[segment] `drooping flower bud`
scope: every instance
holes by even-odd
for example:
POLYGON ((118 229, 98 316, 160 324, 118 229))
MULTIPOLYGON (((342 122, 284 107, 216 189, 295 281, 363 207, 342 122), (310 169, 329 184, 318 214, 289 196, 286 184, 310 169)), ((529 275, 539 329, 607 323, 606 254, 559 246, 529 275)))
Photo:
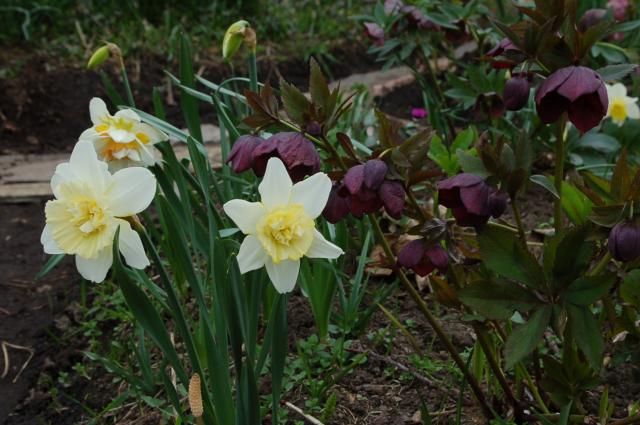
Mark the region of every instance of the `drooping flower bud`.
POLYGON ((379 46, 384 45, 385 39, 384 29, 377 24, 372 22, 368 22, 364 23, 365 33, 369 39, 373 42, 374 45, 379 46))
POLYGON ((386 180, 380 185, 378 192, 379 197, 382 202, 386 212, 394 219, 400 219, 403 213, 405 204, 405 195, 406 195, 404 187, 400 181, 386 180))
POLYGON ((608 248, 613 258, 619 261, 628 262, 633 261, 640 258, 640 225, 636 222, 631 222, 630 221, 618 223, 611 231, 608 240, 608 248))
POLYGON ((451 209, 458 225, 477 227, 486 223, 491 215, 496 219, 505 211, 507 199, 506 195, 489 186, 482 177, 467 173, 463 173, 437 183, 439 203, 451 209))
POLYGON ((583 66, 571 66, 560 69, 549 76, 539 87, 535 97, 538 114, 543 123, 548 124, 557 121, 564 112, 568 112, 569 119, 583 134, 598 125, 605 116, 608 109, 608 99, 606 87, 600 75, 591 69, 583 66))
POLYGON ((326 205, 322 214, 327 221, 334 224, 338 222, 348 215, 350 211, 350 200, 348 194, 344 190, 340 190, 342 185, 334 182, 326 205))
POLYGON ((110 49, 108 45, 104 45, 96 50, 93 54, 89 60, 87 64, 87 69, 91 70, 95 69, 104 63, 109 58, 110 54, 110 49))
POLYGON ((293 182, 300 182, 305 176, 317 173, 320 169, 320 158, 312 142, 304 137, 301 133, 293 132, 283 132, 277 133, 261 143, 254 149, 252 157, 254 173, 261 178, 264 174, 269 158, 274 157, 280 158, 284 164, 293 182))
POLYGON ((583 33, 587 31, 591 27, 601 23, 605 18, 607 14, 607 9, 589 9, 584 13, 582 17, 578 23, 578 27, 579 31, 583 33))
POLYGON ((504 106, 507 110, 514 111, 520 110, 526 105, 529 98, 530 87, 528 79, 522 74, 515 75, 505 83, 503 95, 504 106))
POLYGON ((377 190, 380 186, 384 180, 388 170, 388 168, 385 162, 379 159, 368 160, 364 165, 363 174, 363 183, 366 188, 373 190, 377 190))
POLYGON ((437 268, 443 272, 448 267, 449 261, 447 252, 437 243, 427 246, 426 242, 422 239, 418 239, 408 243, 399 251, 397 262, 399 266, 411 269, 418 275, 423 277, 427 275, 437 268))
POLYGON ((504 38, 485 55, 492 58, 492 67, 496 69, 505 69, 503 68, 512 69, 526 57, 521 50, 508 38, 504 38))
POLYGON ((250 28, 250 24, 245 20, 239 20, 228 27, 223 39, 222 52, 224 59, 229 60, 240 48, 245 41, 250 49, 255 50, 256 41, 255 32, 250 28))
POLYGON ((258 145, 265 141, 262 138, 251 135, 243 135, 238 138, 233 145, 227 160, 227 163, 231 163, 231 167, 235 173, 241 173, 253 167, 253 152, 258 145))

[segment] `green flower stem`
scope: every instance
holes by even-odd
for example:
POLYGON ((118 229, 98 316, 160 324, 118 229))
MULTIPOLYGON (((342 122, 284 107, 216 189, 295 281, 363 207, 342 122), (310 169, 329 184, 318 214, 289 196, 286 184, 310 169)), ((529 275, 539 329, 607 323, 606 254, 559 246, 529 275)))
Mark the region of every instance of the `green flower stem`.
POLYGON ((518 230, 519 235, 522 242, 526 248, 527 242, 526 233, 522 222, 520 210, 517 203, 515 195, 511 203, 513 213, 516 223, 518 230))
MULTIPOLYGON (((460 356, 456 348, 448 337, 438 321, 429 310, 426 304, 418 292, 401 269, 397 269, 397 273, 401 282, 418 307, 421 312, 445 347, 471 387, 476 398, 479 403, 485 417, 489 419, 493 418, 492 412, 476 379, 470 372, 467 366, 460 356)), ((393 259, 394 255, 374 214, 367 214, 373 226, 374 231, 388 259, 393 259)))
POLYGON ((258 92, 258 80, 257 71, 256 54, 255 50, 251 50, 248 55, 249 78, 250 82, 249 86, 251 91, 258 92))
POLYGON ((425 221, 430 219, 431 218, 420 206, 411 187, 406 187, 405 191, 408 199, 411 204, 418 212, 425 221))
POLYGON ((590 276, 595 276, 601 274, 604 270, 612 258, 610 253, 608 250, 603 257, 600 260, 594 267, 593 269, 588 272, 589 277, 590 276))
POLYGON ((563 226, 562 199, 562 185, 564 178, 564 131, 566 122, 566 118, 563 116, 557 124, 557 128, 555 146, 555 165, 554 182, 558 197, 554 199, 554 225, 556 234, 559 234, 562 230, 563 226))
POLYGON ((542 410, 545 414, 549 414, 550 411, 543 400, 536 384, 532 379, 531 376, 521 362, 520 362, 515 366, 524 377, 527 382, 527 385, 538 405, 542 410))

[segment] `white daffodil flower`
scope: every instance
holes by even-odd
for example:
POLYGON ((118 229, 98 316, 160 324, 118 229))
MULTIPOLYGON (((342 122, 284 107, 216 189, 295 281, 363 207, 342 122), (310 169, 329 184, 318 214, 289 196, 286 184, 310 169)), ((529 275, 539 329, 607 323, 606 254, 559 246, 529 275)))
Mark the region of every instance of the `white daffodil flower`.
POLYGON ((110 171, 114 171, 131 166, 146 166, 153 165, 155 161, 152 145, 168 138, 166 134, 143 122, 135 111, 129 109, 119 110, 114 116, 110 114, 104 101, 99 98, 92 98, 89 106, 91 119, 93 126, 82 133, 80 137, 80 141, 88 141, 92 142, 100 160, 108 162, 110 171))
POLYGON ((612 118, 613 122, 620 126, 628 119, 640 119, 640 109, 637 104, 638 98, 635 98, 627 96, 627 90, 625 86, 619 82, 613 85, 607 85, 607 90, 609 102, 607 116, 612 118))
POLYGON ((112 264, 112 246, 116 230, 120 228, 119 239, 119 248, 127 264, 134 268, 141 269, 149 265, 140 237, 123 218, 132 216, 146 209, 155 196, 156 188, 156 179, 150 171, 141 167, 133 167, 121 170, 112 175, 109 171, 106 163, 98 160, 95 150, 90 142, 82 141, 76 144, 68 163, 59 164, 51 181, 51 186, 55 199, 47 202, 45 208, 46 224, 41 236, 41 242, 46 253, 75 255, 75 260, 78 271, 85 279, 95 282, 102 282, 112 264))
POLYGON ((331 189, 331 181, 325 173, 317 173, 294 185, 280 159, 274 157, 269 159, 264 177, 259 186, 261 202, 251 202, 235 199, 225 203, 223 207, 225 212, 246 236, 236 257, 241 274, 264 267, 278 293, 286 293, 292 291, 296 282, 302 257, 335 259, 343 253, 342 249, 327 241, 315 227, 314 219, 322 213, 331 189))

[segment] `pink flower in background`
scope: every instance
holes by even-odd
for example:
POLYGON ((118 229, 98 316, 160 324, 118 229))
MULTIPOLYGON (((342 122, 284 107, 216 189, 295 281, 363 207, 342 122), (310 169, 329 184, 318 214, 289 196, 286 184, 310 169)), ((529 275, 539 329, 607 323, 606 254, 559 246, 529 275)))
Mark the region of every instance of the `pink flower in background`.
POLYGON ((607 7, 611 9, 616 20, 621 21, 625 20, 628 9, 630 5, 628 0, 609 0, 607 3, 607 7))
POLYGON ((416 107, 411 109, 411 114, 412 118, 417 119, 422 119, 428 116, 428 111, 424 108, 416 107))

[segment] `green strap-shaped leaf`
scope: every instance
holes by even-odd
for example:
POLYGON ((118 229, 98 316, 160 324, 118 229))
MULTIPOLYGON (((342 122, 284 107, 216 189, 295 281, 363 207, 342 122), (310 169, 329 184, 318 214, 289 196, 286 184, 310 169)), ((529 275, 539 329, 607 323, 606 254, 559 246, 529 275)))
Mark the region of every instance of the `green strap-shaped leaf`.
POLYGON ((529 319, 527 323, 516 328, 509 337, 505 345, 506 368, 512 367, 535 349, 542 338, 551 318, 552 306, 546 305, 535 311, 529 319))

